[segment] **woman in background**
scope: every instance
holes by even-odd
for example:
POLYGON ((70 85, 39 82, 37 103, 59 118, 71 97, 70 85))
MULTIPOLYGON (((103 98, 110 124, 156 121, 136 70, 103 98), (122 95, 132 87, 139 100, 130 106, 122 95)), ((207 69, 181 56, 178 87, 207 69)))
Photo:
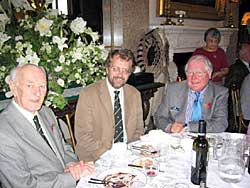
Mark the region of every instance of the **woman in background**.
POLYGON ((221 35, 218 29, 214 28, 210 28, 205 32, 204 36, 204 40, 206 43, 207 44, 203 47, 199 48, 194 51, 193 55, 203 55, 207 57, 211 62, 213 66, 213 68, 212 81, 217 84, 222 85, 223 83, 223 78, 227 75, 229 71, 229 67, 226 55, 223 49, 219 47, 219 43, 221 38, 221 35))

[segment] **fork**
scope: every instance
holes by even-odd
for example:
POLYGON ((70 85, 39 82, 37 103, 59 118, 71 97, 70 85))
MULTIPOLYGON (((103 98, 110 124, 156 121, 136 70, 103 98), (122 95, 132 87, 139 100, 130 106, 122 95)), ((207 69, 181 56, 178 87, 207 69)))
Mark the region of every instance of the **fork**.
POLYGON ((103 179, 90 178, 90 182, 89 180, 88 183, 98 184, 102 184, 106 185, 107 184, 111 184, 112 188, 120 188, 125 186, 126 185, 122 182, 116 182, 101 180, 103 179))
POLYGON ((131 148, 133 149, 142 151, 153 154, 155 154, 159 151, 154 150, 150 150, 142 147, 132 145, 131 148))

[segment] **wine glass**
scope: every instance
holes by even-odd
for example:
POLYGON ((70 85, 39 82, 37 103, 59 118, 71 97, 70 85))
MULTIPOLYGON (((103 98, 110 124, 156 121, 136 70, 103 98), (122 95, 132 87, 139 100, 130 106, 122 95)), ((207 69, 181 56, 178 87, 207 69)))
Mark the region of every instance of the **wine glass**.
POLYGON ((242 158, 232 157, 222 157, 224 158, 220 158, 218 162, 218 169, 220 178, 224 181, 230 183, 235 183, 240 182, 244 174, 245 170, 245 166, 244 161, 242 158))

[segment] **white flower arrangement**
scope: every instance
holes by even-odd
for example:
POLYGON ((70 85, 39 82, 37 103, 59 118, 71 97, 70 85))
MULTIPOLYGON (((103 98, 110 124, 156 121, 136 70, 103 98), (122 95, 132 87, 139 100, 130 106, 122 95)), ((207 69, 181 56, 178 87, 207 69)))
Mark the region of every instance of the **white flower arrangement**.
POLYGON ((105 77, 105 69, 104 62, 107 56, 107 52, 102 44, 98 43, 99 36, 97 32, 93 32, 91 28, 87 27, 86 21, 79 17, 73 20, 69 20, 66 15, 59 15, 55 10, 47 9, 46 2, 43 4, 35 4, 41 7, 35 7, 34 4, 30 4, 25 0, 2 0, 0 7, 2 14, 0 14, 0 92, 5 92, 7 97, 10 97, 7 84, 9 71, 19 64, 32 63, 44 67, 48 74, 48 94, 45 104, 62 109, 67 104, 67 100, 63 95, 64 90, 76 84, 83 86, 87 85, 105 77))

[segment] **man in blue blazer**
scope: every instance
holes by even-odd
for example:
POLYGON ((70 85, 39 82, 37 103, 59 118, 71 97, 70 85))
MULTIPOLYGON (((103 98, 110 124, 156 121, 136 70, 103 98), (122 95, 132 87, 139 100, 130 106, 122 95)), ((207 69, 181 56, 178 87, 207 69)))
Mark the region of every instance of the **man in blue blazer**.
POLYGON ((35 65, 29 64, 25 64, 17 67, 11 71, 9 84, 11 91, 14 96, 10 103, 0 115, 0 180, 3 188, 29 188, 33 187, 50 188, 75 188, 77 180, 93 171, 93 163, 87 163, 79 162, 70 145, 65 144, 60 131, 58 127, 56 118, 54 114, 49 108, 42 106, 47 89, 46 75, 43 69, 35 65), (37 121, 33 121, 34 117, 37 121))
POLYGON ((204 56, 197 55, 191 57, 187 63, 185 69, 187 77, 187 80, 180 83, 172 83, 167 86, 162 102, 159 106, 154 116, 155 123, 157 127, 167 132, 176 133, 181 133, 187 131, 194 132, 198 132, 198 119, 204 119, 207 123, 207 132, 221 132, 225 131, 228 125, 227 118, 227 111, 228 89, 222 86, 216 85, 209 81, 211 77, 212 71, 212 66, 210 61, 204 56), (194 105, 196 98, 196 93, 199 93, 199 102, 200 106, 199 113, 194 112, 194 105), (197 119, 192 119, 196 114, 200 114, 200 117, 197 119))

